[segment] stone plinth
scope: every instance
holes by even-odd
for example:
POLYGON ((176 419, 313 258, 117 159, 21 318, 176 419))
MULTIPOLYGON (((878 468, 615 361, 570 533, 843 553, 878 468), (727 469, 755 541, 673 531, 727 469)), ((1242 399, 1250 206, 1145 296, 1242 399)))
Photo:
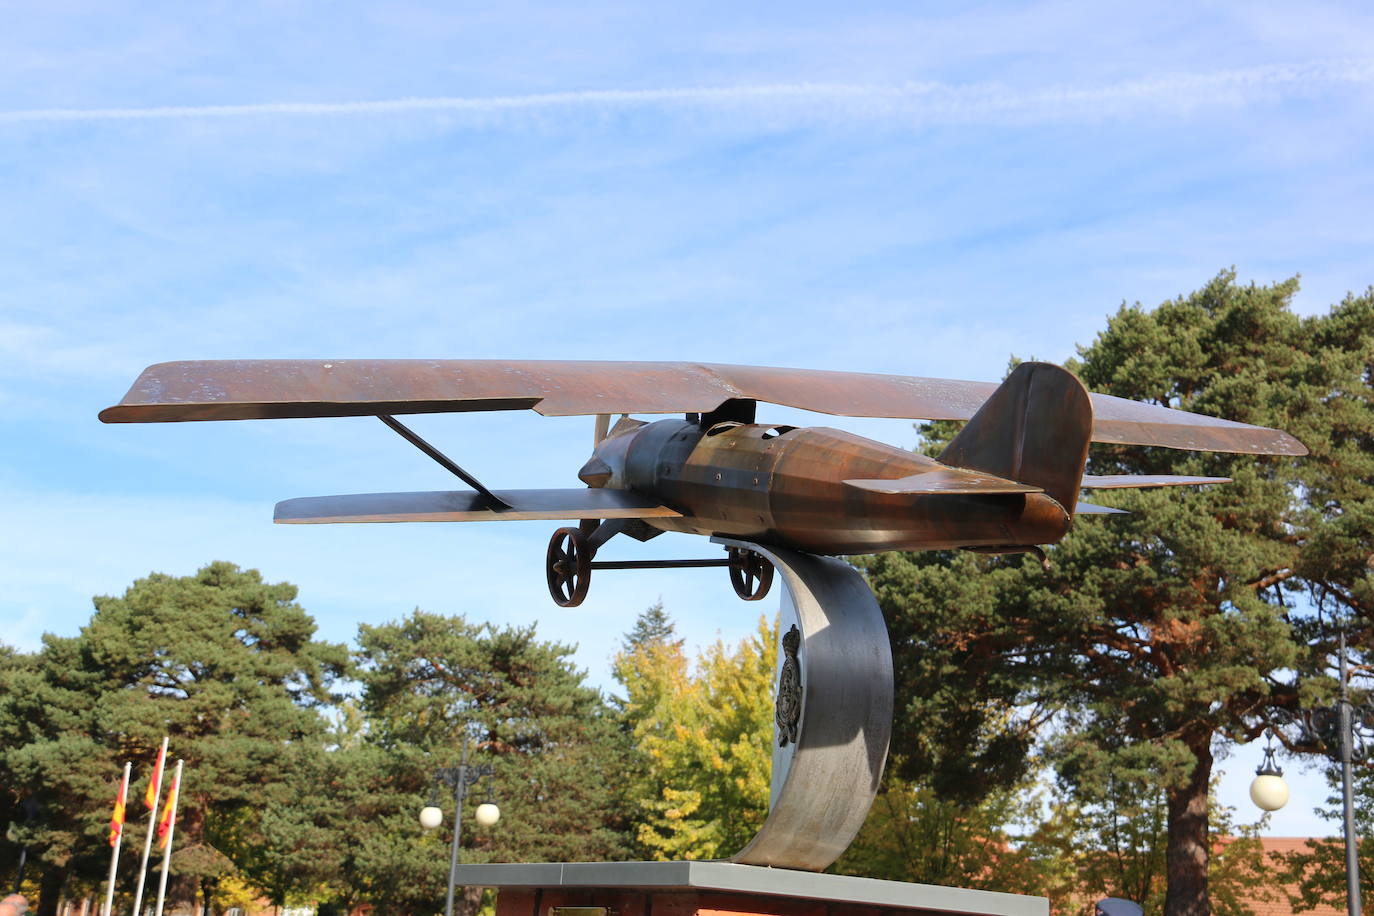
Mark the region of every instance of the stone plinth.
POLYGON ((561 863, 460 865, 456 874, 458 884, 498 888, 497 916, 889 916, 963 914, 970 916, 1048 916, 1049 908, 1046 898, 716 862, 683 862, 561 863))

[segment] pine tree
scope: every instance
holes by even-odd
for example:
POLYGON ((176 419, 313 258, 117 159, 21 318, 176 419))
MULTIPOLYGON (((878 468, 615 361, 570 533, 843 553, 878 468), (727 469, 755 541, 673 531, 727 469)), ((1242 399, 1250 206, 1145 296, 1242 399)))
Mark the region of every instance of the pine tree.
POLYGON ((1374 297, 1350 297, 1327 314, 1301 319, 1289 309, 1296 280, 1267 287, 1237 285, 1228 272, 1193 294, 1149 310, 1124 306, 1072 367, 1092 390, 1290 430, 1313 452, 1303 459, 1196 453, 1138 447, 1094 447, 1089 473, 1174 473, 1232 477, 1233 484, 1196 490, 1108 491, 1094 500, 1130 510, 1131 516, 1081 519, 1053 554, 1049 573, 1021 559, 942 554, 880 556, 869 563, 870 575, 893 630, 900 701, 894 748, 906 758, 909 776, 931 773, 938 788, 972 799, 1021 777, 1040 728, 1055 715, 1059 724, 1054 750, 1062 779, 1084 792, 1098 793, 1113 779, 1157 787, 1167 799, 1166 916, 1208 916, 1208 795, 1215 741, 1255 739, 1266 714, 1331 693, 1323 662, 1334 638, 1333 617, 1353 625, 1356 646, 1368 647, 1374 604, 1374 579, 1367 561, 1374 547, 1374 297))
POLYGON ((0 743, 5 747, 0 780, 14 795, 32 794, 43 802, 47 816, 27 835, 44 871, 42 913, 56 906, 56 892, 66 880, 95 887, 108 863, 105 834, 122 761, 135 760, 141 773, 130 790, 129 842, 141 842, 143 829, 135 812, 162 735, 171 736, 170 759, 186 759, 176 837, 179 849, 200 849, 177 864, 177 872, 208 899, 217 880, 233 867, 224 850, 232 833, 265 801, 286 790, 294 748, 319 741, 325 729, 318 708, 332 700, 331 684, 348 666, 345 647, 314 641, 314 621, 297 605, 294 585, 264 583, 258 572, 218 561, 185 578, 155 573, 134 583, 122 597, 98 597, 93 617, 76 637, 45 636, 41 651, 0 668, 0 743))
MULTIPOLYGON (((572 646, 537 640, 533 627, 499 627, 416 611, 397 623, 360 627, 358 657, 365 722, 362 745, 397 757, 385 778, 396 803, 373 812, 367 826, 373 847, 357 866, 391 911, 424 910, 440 905, 447 873, 447 840, 436 836, 421 837, 415 819, 429 792, 431 775, 437 767, 458 765, 465 734, 475 762, 490 762, 496 771, 486 786, 503 813, 497 830, 476 831, 469 804, 463 839, 463 861, 589 861, 627 857, 626 814, 619 764, 629 748, 609 706, 571 662, 572 646)), ((451 793, 439 787, 446 817, 452 817, 451 793)), ((476 908, 477 897, 465 900, 468 909, 476 908)))
POLYGON ((632 630, 622 639, 622 652, 627 653, 633 652, 636 648, 653 643, 672 644, 681 644, 681 640, 675 640, 676 631, 674 623, 664 609, 663 603, 661 599, 639 615, 632 630))

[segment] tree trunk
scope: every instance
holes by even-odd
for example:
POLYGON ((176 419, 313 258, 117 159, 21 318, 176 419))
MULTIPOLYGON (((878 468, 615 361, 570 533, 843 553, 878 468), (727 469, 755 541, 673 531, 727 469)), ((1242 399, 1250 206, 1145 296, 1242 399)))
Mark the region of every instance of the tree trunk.
POLYGON ((455 904, 455 916, 475 916, 481 905, 484 889, 480 887, 468 886, 459 886, 455 904))
POLYGON ((1208 888, 1208 873, 1210 853, 1208 815, 1209 787, 1213 758, 1210 746, 1210 734, 1190 744, 1195 757, 1195 765, 1187 783, 1168 792, 1168 834, 1166 850, 1166 891, 1163 916, 1211 916, 1208 888))
POLYGON ((62 891, 66 881, 66 870, 62 868, 52 867, 45 869, 40 880, 38 906, 36 916, 57 916, 58 908, 62 891))

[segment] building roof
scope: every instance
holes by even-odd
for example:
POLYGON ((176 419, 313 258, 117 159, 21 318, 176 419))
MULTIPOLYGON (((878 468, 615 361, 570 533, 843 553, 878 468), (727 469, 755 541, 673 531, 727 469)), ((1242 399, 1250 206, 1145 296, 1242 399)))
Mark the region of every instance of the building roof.
MULTIPOLYGON (((1345 909, 1321 904, 1312 909, 1295 910, 1289 902, 1289 894, 1297 895, 1297 887, 1291 883, 1282 885, 1277 889, 1281 892, 1273 896, 1278 899, 1263 899, 1271 894, 1275 888, 1271 885, 1263 888, 1256 888, 1252 894, 1240 894, 1241 900, 1258 916, 1345 916, 1345 909)), ((1276 866, 1272 873, 1277 880, 1282 873, 1279 857, 1294 853, 1305 853, 1310 851, 1307 845, 1309 837, 1260 837, 1266 859, 1276 866)), ((1235 838, 1218 838, 1218 845, 1223 846, 1235 838)))

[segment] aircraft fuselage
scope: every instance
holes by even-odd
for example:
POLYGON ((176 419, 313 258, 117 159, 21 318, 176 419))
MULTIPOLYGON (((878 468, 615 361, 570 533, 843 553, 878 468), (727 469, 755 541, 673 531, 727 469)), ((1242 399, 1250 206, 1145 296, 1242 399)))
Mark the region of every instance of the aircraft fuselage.
POLYGON ((602 442, 596 453, 613 472, 604 485, 628 489, 654 498, 683 514, 680 518, 646 518, 645 523, 662 530, 742 538, 831 556, 895 550, 1007 547, 1056 543, 1067 532, 1071 519, 1059 503, 1043 493, 955 494, 922 495, 877 493, 845 484, 848 479, 901 478, 942 466, 931 458, 832 428, 802 428, 752 423, 720 423, 705 429, 687 420, 660 420, 602 442))

